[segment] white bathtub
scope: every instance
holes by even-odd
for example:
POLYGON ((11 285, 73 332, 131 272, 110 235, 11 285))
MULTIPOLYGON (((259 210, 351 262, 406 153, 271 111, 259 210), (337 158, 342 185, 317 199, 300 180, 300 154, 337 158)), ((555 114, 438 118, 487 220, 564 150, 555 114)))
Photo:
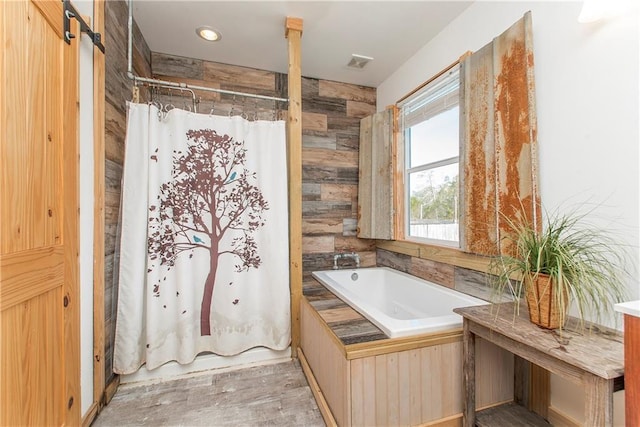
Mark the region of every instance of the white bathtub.
POLYGON ((441 331, 462 326, 462 317, 452 312, 453 308, 486 304, 487 302, 387 267, 370 268, 318 271, 311 274, 335 294, 377 326, 390 338, 402 337, 441 331))

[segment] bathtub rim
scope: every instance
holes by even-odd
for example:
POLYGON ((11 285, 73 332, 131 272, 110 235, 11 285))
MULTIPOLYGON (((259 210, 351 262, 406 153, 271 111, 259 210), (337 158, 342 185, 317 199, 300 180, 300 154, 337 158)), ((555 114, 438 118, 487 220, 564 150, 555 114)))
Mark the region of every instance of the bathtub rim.
MULTIPOLYGON (((324 282, 321 276, 337 272, 349 272, 354 273, 365 270, 379 270, 386 271, 403 276, 409 279, 424 282, 429 286, 435 287, 438 291, 447 295, 462 296, 482 303, 474 304, 470 302, 468 306, 475 305, 485 305, 490 303, 482 299, 456 290, 399 270, 384 266, 373 266, 371 267, 337 269, 327 270, 318 270, 312 272, 312 277, 326 289, 344 302, 366 319, 373 324, 390 339, 407 338, 423 335, 437 334, 442 331, 462 329, 462 317, 452 312, 451 314, 431 317, 429 319, 437 320, 448 323, 444 326, 434 325, 431 330, 415 333, 407 332, 407 327, 400 329, 397 333, 392 333, 388 327, 381 321, 376 319, 376 315, 383 317, 390 318, 392 322, 407 323, 407 321, 397 321, 391 318, 374 307, 361 308, 351 301, 351 297, 338 289, 332 289, 331 286, 324 282), (372 313, 367 313, 368 308, 372 313), (453 320, 456 324, 451 324, 453 320)), ((335 282, 332 278, 327 277, 328 280, 335 282)), ((466 305, 460 307, 466 307, 466 305)))

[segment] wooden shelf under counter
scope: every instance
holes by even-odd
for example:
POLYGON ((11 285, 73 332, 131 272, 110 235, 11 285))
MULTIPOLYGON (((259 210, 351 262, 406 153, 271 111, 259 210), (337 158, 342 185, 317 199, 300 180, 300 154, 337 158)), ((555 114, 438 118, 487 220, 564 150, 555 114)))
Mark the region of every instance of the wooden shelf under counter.
POLYGON ((465 405, 463 416, 463 426, 476 426, 475 395, 475 339, 479 337, 503 348, 561 377, 578 384, 585 389, 585 426, 592 427, 613 426, 613 392, 624 388, 624 377, 623 342, 621 334, 617 331, 595 326, 583 328, 578 327, 576 319, 570 318, 562 331, 550 331, 538 327, 529 321, 526 308, 521 308, 519 313, 514 313, 514 303, 490 305, 453 309, 463 317, 465 405))

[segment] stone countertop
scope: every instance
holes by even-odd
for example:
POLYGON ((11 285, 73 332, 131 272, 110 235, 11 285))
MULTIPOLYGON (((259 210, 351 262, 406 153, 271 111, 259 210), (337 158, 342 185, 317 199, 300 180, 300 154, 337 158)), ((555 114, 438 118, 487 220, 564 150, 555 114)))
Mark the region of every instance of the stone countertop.
POLYGON ((624 314, 633 316, 640 317, 640 300, 635 300, 637 301, 632 301, 616 304, 614 306, 615 311, 620 312, 624 314))

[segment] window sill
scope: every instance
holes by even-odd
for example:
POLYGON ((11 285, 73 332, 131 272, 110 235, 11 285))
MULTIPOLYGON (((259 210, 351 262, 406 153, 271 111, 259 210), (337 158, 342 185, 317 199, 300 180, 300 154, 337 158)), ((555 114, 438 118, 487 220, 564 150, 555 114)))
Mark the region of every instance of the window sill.
POLYGON ((391 241, 381 240, 377 240, 376 243, 377 248, 420 258, 452 265, 482 272, 487 272, 490 257, 468 253, 456 248, 432 245, 406 240, 397 240, 391 241))

